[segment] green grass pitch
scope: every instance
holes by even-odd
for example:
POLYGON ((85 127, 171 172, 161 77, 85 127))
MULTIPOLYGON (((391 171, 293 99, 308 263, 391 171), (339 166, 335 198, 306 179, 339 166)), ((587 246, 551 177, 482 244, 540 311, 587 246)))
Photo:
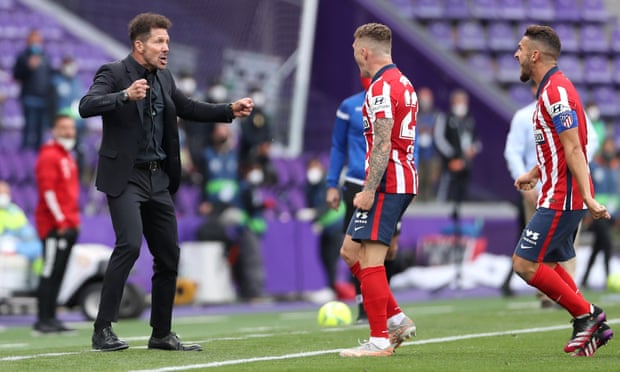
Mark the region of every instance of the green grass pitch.
MULTIPOLYGON (((170 352, 147 350, 146 344, 150 330, 148 322, 141 320, 124 320, 113 327, 118 335, 129 342, 130 349, 117 352, 95 352, 90 350, 91 323, 70 324, 78 329, 77 334, 64 336, 32 336, 30 327, 9 327, 0 330, 0 371, 172 371, 195 370, 254 371, 582 371, 620 371, 620 351, 614 339, 591 358, 571 357, 563 352, 563 347, 571 332, 570 316, 561 309, 540 309, 532 294, 513 298, 471 298, 403 304, 404 310, 415 319, 418 329, 418 336, 405 343, 389 358, 342 358, 337 354, 340 349, 354 346, 369 335, 365 326, 349 326, 337 328, 322 328, 317 325, 316 316, 319 306, 312 310, 284 313, 257 313, 233 315, 226 314, 175 318, 173 328, 186 342, 199 342, 205 347, 203 352, 170 352)), ((620 332, 620 296, 588 291, 585 296, 606 309, 610 326, 620 332)))

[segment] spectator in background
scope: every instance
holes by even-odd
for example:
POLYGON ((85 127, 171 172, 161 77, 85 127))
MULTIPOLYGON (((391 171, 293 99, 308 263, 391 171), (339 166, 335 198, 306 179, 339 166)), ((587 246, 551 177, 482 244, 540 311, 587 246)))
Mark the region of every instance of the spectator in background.
POLYGON ((589 217, 585 219, 589 225, 589 230, 593 232, 594 238, 592 249, 581 284, 582 287, 588 288, 588 278, 597 255, 602 251, 604 258, 605 279, 610 275, 609 264, 612 252, 613 246, 611 230, 614 224, 620 204, 620 199, 618 195, 620 166, 614 139, 611 136, 604 139, 600 152, 590 164, 590 172, 592 176, 593 185, 596 192, 595 198, 600 204, 605 205, 611 215, 611 219, 593 219, 589 217))
POLYGON ((37 321, 34 325, 34 331, 42 333, 67 332, 72 331, 56 318, 57 299, 73 246, 77 240, 80 223, 79 206, 79 182, 77 165, 71 153, 76 143, 76 131, 74 119, 67 115, 59 115, 55 118, 52 133, 52 139, 42 147, 37 160, 35 173, 38 190, 38 202, 35 214, 37 228, 39 236, 43 242, 43 267, 40 278, 38 292, 37 321))
POLYGON ((306 203, 307 208, 298 211, 297 216, 300 220, 312 221, 314 230, 319 236, 319 255, 324 271, 328 287, 328 291, 320 291, 315 294, 316 302, 322 303, 334 299, 337 293, 336 280, 340 246, 342 242, 345 210, 345 204, 341 200, 336 210, 332 209, 326 202, 327 185, 325 168, 318 158, 312 158, 308 161, 305 188, 306 203))
POLYGON ((78 63, 70 56, 65 56, 62 60, 61 66, 54 74, 52 80, 52 84, 54 88, 54 114, 64 114, 70 116, 74 119, 76 126, 76 144, 75 148, 77 156, 77 161, 79 174, 83 175, 87 173, 91 175, 92 171, 85 172, 84 165, 84 149, 80 148, 81 143, 85 130, 85 120, 80 117, 78 109, 79 102, 85 90, 81 81, 78 75, 78 63))
POLYGON ((50 126, 53 108, 50 104, 53 92, 52 82, 53 72, 51 62, 43 48, 43 38, 39 30, 33 29, 29 33, 26 41, 28 46, 17 56, 13 71, 13 76, 21 85, 20 99, 24 118, 24 126, 22 130, 22 139, 21 148, 38 151, 42 143, 45 133, 50 126))
POLYGON ((438 201, 454 201, 457 209, 461 202, 467 200, 470 180, 471 168, 473 159, 480 150, 480 144, 477 140, 475 119, 469 114, 469 96, 463 89, 455 89, 450 96, 451 110, 445 121, 437 122, 434 131, 434 141, 442 160, 442 172, 437 197, 438 201))
POLYGON ((436 151, 433 137, 434 129, 439 123, 446 121, 445 114, 434 107, 434 101, 433 92, 427 87, 423 87, 417 91, 418 98, 419 110, 417 115, 416 128, 416 144, 418 151, 418 155, 416 158, 416 163, 419 173, 419 201, 430 201, 435 199, 437 186, 441 169, 440 161, 436 151))
MULTIPOLYGON (((178 120, 179 124, 181 147, 181 159, 183 174, 182 173, 183 181, 196 185, 201 185, 203 182, 203 170, 205 166, 203 155, 204 148, 208 145, 208 140, 213 129, 213 125, 205 125, 205 123, 179 118, 178 120)), ((187 97, 197 100, 204 100, 204 95, 198 91, 197 82, 193 73, 188 71, 184 71, 179 74, 177 81, 177 88, 187 97)))
POLYGON ((206 165, 203 200, 200 206, 200 213, 205 216, 205 222, 198 228, 197 239, 205 241, 220 241, 225 243, 228 256, 238 287, 239 296, 242 300, 251 302, 259 299, 263 296, 264 278, 264 269, 262 261, 260 238, 267 227, 262 218, 262 201, 256 189, 262 182, 262 170, 258 164, 256 169, 245 171, 239 170, 238 155, 230 126, 224 123, 216 123, 211 138, 212 143, 204 149, 204 157, 206 165), (246 179, 239 179, 240 175, 248 173, 246 179))
POLYGON ((265 111, 266 97, 263 91, 259 87, 255 87, 250 90, 249 94, 255 103, 255 108, 251 115, 240 121, 241 135, 240 133, 239 156, 240 163, 242 167, 247 167, 249 163, 258 160, 263 168, 265 179, 265 184, 271 185, 277 182, 277 177, 269 158, 273 135, 271 126, 268 115, 265 111))
POLYGON ((16 204, 12 200, 11 188, 8 182, 0 179, 0 250, 4 252, 13 252, 25 256, 32 263, 37 259, 41 257, 42 251, 42 246, 35 229, 28 220, 23 210, 16 204))
POLYGON ((587 119, 589 119, 598 139, 596 149, 602 149, 603 143, 608 136, 606 123, 602 119, 600 114, 600 110, 597 103, 594 101, 588 101, 585 106, 586 115, 587 119))
POLYGON ((263 215, 265 209, 274 207, 274 201, 265 199, 260 189, 264 184, 264 166, 260 160, 250 160, 241 168, 240 195, 238 208, 242 211, 242 228, 239 235, 239 252, 237 260, 233 264, 233 272, 236 278, 241 299, 250 303, 264 301, 264 292, 265 275, 262 254, 262 239, 267 229, 267 224, 263 215))

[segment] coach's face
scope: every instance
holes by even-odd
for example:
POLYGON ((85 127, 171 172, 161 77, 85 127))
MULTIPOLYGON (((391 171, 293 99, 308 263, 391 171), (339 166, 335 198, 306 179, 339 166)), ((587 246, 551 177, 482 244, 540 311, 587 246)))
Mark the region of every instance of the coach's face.
POLYGON ((162 69, 166 68, 168 62, 169 46, 169 36, 167 30, 162 28, 152 28, 148 38, 141 40, 139 39, 135 41, 135 48, 137 53, 141 60, 139 63, 144 66, 147 70, 162 69))
POLYGON ((527 37, 523 37, 519 43, 516 51, 514 56, 519 63, 520 67, 520 79, 522 82, 526 82, 531 79, 532 69, 532 62, 531 41, 527 37))

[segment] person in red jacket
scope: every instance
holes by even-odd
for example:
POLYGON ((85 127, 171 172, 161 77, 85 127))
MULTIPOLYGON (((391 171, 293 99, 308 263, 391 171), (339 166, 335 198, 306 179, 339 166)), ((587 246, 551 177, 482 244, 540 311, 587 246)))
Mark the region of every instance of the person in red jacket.
POLYGON ((38 302, 37 311, 37 321, 33 327, 35 332, 42 333, 57 333, 73 331, 56 318, 57 299, 72 248, 77 239, 80 222, 78 199, 79 199, 79 181, 76 161, 71 152, 76 142, 76 131, 74 119, 67 115, 60 115, 55 118, 52 133, 53 138, 42 146, 37 160, 35 169, 38 192, 38 202, 35 214, 35 220, 38 234, 43 242, 43 268, 41 273, 37 295, 38 302))

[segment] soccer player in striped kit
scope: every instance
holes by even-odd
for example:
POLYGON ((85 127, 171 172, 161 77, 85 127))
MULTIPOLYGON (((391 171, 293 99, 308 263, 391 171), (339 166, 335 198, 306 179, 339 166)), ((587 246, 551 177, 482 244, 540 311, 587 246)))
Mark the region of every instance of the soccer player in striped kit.
POLYGON ((384 25, 370 22, 357 28, 354 34, 353 51, 362 77, 372 77, 372 82, 367 92, 362 110, 367 148, 365 164, 366 174, 363 189, 355 195, 353 203, 356 208, 350 222, 341 251, 347 251, 346 246, 361 243, 359 259, 350 268, 361 284, 364 307, 367 313, 370 327, 370 339, 358 347, 342 350, 339 354, 344 357, 377 356, 390 356, 403 341, 415 334, 416 328, 412 320, 403 313, 396 302, 387 281, 384 264, 387 252, 398 222, 417 192, 417 175, 414 163, 415 122, 417 111, 417 97, 412 84, 392 62, 391 53, 391 29, 384 25))
POLYGON ((72 331, 56 318, 57 299, 72 248, 77 239, 80 221, 79 210, 79 182, 77 164, 71 152, 75 145, 76 137, 76 131, 74 119, 67 115, 60 115, 55 118, 52 133, 53 139, 42 146, 36 164, 36 178, 38 189, 38 202, 35 214, 36 224, 38 233, 43 243, 43 265, 38 290, 38 320, 34 325, 34 331, 41 333, 56 333, 72 331))
POLYGON ((606 322, 606 314, 602 309, 590 303, 583 297, 571 276, 558 263, 575 257, 574 239, 579 223, 588 210, 595 219, 611 217, 606 208, 595 200, 586 153, 587 135, 586 118, 579 95, 571 82, 558 68, 557 63, 561 49, 561 42, 556 32, 548 26, 531 25, 526 30, 514 55, 520 65, 521 81, 533 80, 537 87, 537 102, 533 117, 534 133, 536 143, 537 165, 516 179, 514 185, 519 190, 532 190, 540 179, 542 185, 536 212, 524 229, 513 256, 513 269, 520 277, 566 309, 573 316, 573 334, 563 350, 576 356, 591 356, 614 335, 606 322))

